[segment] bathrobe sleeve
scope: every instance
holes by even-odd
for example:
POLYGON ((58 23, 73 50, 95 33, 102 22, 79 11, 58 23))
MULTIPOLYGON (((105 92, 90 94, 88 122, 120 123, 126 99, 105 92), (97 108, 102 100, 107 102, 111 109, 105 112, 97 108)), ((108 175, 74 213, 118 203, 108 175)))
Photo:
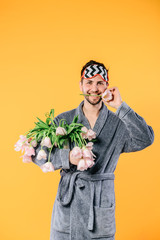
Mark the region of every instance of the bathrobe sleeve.
POLYGON ((130 107, 129 107, 127 103, 123 101, 115 113, 125 124, 126 128, 125 133, 125 142, 122 150, 122 154, 124 152, 132 152, 139 151, 147 147, 153 143, 154 139, 154 132, 151 126, 147 125, 146 121, 139 115, 130 107))
MULTIPOLYGON (((60 149, 57 147, 53 147, 52 152, 51 150, 50 161, 51 161, 53 165, 55 170, 62 169, 60 168, 66 169, 70 169, 71 165, 72 165, 69 160, 69 156, 70 148, 68 149, 60 149)), ((32 156, 32 160, 36 165, 41 166, 41 165, 46 163, 48 160, 49 153, 49 149, 45 146, 43 146, 43 150, 45 151, 47 155, 47 159, 46 160, 44 159, 38 160, 37 157, 38 153, 41 149, 41 146, 39 142, 37 146, 37 147, 33 148, 35 149, 35 156, 32 156)), ((58 118, 55 118, 54 121, 58 126, 59 124, 58 118)))

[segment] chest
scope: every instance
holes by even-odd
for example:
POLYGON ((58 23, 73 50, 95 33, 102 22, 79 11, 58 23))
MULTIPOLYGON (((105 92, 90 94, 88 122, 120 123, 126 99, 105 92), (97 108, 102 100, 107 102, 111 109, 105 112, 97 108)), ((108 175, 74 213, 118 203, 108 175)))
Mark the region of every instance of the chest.
POLYGON ((93 129, 98 117, 88 116, 86 116, 91 128, 93 129))

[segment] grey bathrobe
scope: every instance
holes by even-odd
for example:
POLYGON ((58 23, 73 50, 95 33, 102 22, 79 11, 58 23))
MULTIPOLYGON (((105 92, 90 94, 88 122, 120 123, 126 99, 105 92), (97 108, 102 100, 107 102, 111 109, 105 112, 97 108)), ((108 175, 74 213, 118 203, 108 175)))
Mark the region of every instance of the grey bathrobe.
MULTIPOLYGON (((102 107, 93 129, 96 133, 97 139, 93 146, 93 152, 96 156, 95 163, 92 167, 84 171, 78 171, 76 166, 69 162, 69 151, 74 147, 71 143, 69 149, 63 149, 53 148, 51 155, 51 160, 55 169, 55 170, 60 169, 61 178, 60 180, 56 197, 53 207, 51 222, 50 240, 68 240, 111 239, 115 239, 116 226, 115 221, 115 210, 114 173, 120 154, 126 152, 133 152, 141 150, 152 144, 154 140, 154 133, 152 127, 147 125, 146 121, 124 102, 119 107, 115 113, 109 110, 106 105, 102 101, 102 107)), ((69 125, 71 123, 75 115, 79 116, 78 122, 81 123, 89 129, 91 128, 89 123, 82 110, 83 100, 77 108, 60 114, 55 119, 57 125, 60 119, 66 119, 69 125)), ((38 151, 40 150, 40 144, 36 148, 36 155, 32 157, 33 162, 39 166, 47 161, 43 159, 39 161, 36 159, 38 151)), ((47 147, 44 148, 48 155, 47 147)))

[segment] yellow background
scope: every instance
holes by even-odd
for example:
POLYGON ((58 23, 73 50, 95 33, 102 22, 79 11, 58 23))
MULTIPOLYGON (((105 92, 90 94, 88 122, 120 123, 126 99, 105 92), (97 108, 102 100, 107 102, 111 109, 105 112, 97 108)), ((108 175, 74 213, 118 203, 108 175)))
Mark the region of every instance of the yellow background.
MULTIPOLYGON (((60 178, 59 169, 53 173, 43 173, 41 169, 33 163, 27 164, 22 162, 21 153, 14 150, 14 145, 18 140, 20 135, 33 128, 37 117, 45 120, 45 115, 51 108, 55 108, 55 116, 62 112, 76 108, 83 99, 79 89, 80 72, 83 65, 90 60, 94 60, 104 63, 109 70, 110 83, 109 87, 118 86, 122 99, 151 125, 155 133, 155 140, 153 145, 139 152, 121 154, 115 173, 116 215, 116 240, 160 240, 160 230, 159 226, 160 218, 160 176, 159 172, 160 162, 159 152, 160 146, 160 113, 159 109, 160 101, 159 91, 160 87, 160 70, 159 66, 160 52, 160 0, 110 0, 52 1, 1 1, 0 14, 0 65, 1 137, 1 144, 0 203, 0 239, 5 240, 45 240, 49 239, 52 209, 60 178)), ((115 113, 115 109, 108 108, 115 113)))

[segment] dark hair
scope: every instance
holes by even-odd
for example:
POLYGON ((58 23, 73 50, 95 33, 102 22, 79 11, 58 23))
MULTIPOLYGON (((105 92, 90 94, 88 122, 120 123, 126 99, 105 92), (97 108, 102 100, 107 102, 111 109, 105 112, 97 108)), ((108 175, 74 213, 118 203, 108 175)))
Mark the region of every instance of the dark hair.
MULTIPOLYGON (((84 69, 89 66, 93 64, 99 64, 97 65, 101 66, 106 69, 107 73, 108 75, 108 68, 107 70, 104 64, 93 60, 91 60, 85 64, 82 68, 81 73, 81 77, 82 77, 84 69)), ((82 78, 81 81, 81 83, 83 83, 83 79, 85 78, 82 78)), ((108 85, 108 82, 105 83, 108 85)))

